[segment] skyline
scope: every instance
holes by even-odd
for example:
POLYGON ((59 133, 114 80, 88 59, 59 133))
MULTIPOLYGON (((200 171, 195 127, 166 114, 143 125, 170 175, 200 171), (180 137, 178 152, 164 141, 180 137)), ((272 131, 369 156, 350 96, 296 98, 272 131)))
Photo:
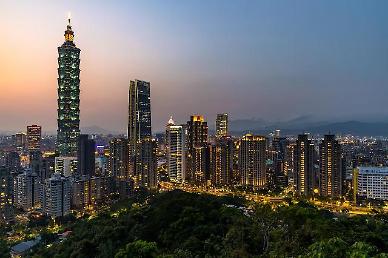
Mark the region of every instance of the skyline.
POLYGON ((2 61, 0 65, 0 85, 2 92, 0 104, 2 130, 24 130, 27 124, 38 124, 43 126, 43 131, 56 131, 57 47, 63 43, 63 32, 66 28, 68 11, 72 12, 72 24, 75 35, 75 42, 81 49, 81 127, 96 125, 105 129, 125 132, 128 112, 127 95, 130 80, 138 79, 152 82, 152 117, 154 132, 162 131, 171 114, 178 123, 185 123, 191 114, 203 114, 212 128, 217 113, 229 113, 231 120, 246 118, 263 118, 267 120, 288 120, 311 113, 318 119, 334 119, 379 115, 388 116, 384 108, 388 79, 388 33, 384 27, 388 19, 383 15, 388 3, 381 1, 368 2, 356 1, 350 6, 344 1, 333 3, 301 1, 297 3, 271 4, 268 0, 259 3, 227 1, 221 7, 214 1, 181 3, 177 1, 157 2, 106 3, 97 6, 88 1, 80 3, 73 1, 65 5, 41 0, 45 7, 30 3, 0 3, 3 41, 0 50, 2 61), (361 97, 371 101, 363 102, 361 97))

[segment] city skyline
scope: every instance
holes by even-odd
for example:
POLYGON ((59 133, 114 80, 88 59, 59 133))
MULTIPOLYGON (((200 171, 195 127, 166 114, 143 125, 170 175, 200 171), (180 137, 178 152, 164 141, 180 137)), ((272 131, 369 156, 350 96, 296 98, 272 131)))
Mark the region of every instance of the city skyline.
POLYGON ((164 130, 164 125, 171 114, 178 123, 184 123, 191 114, 204 114, 212 130, 217 113, 227 112, 233 120, 241 118, 263 118, 269 120, 287 120, 307 114, 314 114, 317 118, 366 117, 370 114, 388 116, 384 109, 388 78, 387 50, 388 34, 384 28, 387 19, 383 11, 387 4, 382 1, 367 3, 356 1, 349 7, 345 1, 331 3, 302 1, 297 4, 288 3, 280 4, 241 2, 227 2, 220 8, 215 1, 207 2, 207 9, 194 2, 180 4, 176 1, 143 3, 137 2, 92 6, 90 2, 58 4, 41 1, 46 8, 30 3, 23 5, 1 2, 4 43, 0 49, 0 55, 4 58, 1 66, 0 83, 2 94, 0 105, 2 130, 20 131, 24 129, 26 124, 41 124, 44 132, 56 130, 56 47, 63 42, 63 31, 68 10, 73 14, 72 25, 77 36, 74 41, 83 51, 81 58, 81 127, 96 125, 110 130, 126 132, 127 94, 130 79, 145 79, 153 84, 153 126, 155 132, 164 130), (374 100, 364 104, 361 97, 374 100))

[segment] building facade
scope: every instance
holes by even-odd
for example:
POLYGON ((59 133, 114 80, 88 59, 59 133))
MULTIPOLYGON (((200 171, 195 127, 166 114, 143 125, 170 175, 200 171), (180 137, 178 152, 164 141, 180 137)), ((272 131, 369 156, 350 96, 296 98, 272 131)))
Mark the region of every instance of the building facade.
POLYGON ((355 170, 353 175, 355 196, 358 198, 373 199, 387 201, 388 199, 388 167, 357 167, 355 170))
POLYGON ((46 180, 43 190, 43 209, 45 214, 54 218, 59 217, 65 216, 65 215, 69 214, 70 210, 71 198, 71 184, 69 179, 61 176, 60 174, 53 174, 52 177, 46 180))
POLYGON ((184 125, 175 125, 175 123, 171 117, 167 124, 166 129, 166 144, 167 164, 167 168, 170 181, 180 183, 184 182, 186 179, 185 171, 186 161, 186 129, 184 125))
POLYGON ((217 114, 216 123, 216 137, 219 138, 224 136, 228 136, 228 114, 226 113, 222 113, 224 114, 217 114))
POLYGON ((309 195, 313 193, 314 189, 314 145, 310 139, 309 141, 307 133, 302 135, 299 135, 294 148, 294 174, 295 172, 294 179, 295 189, 298 194, 305 195, 309 195))
POLYGON ((57 121, 58 125, 57 134, 57 153, 61 156, 77 156, 77 146, 80 133, 79 125, 80 123, 80 67, 80 50, 74 43, 74 33, 70 24, 70 18, 65 33, 65 41, 58 49, 58 110, 58 116, 57 121))
POLYGON ((241 179, 241 184, 244 186, 248 186, 256 188, 262 188, 266 187, 266 152, 267 140, 264 136, 260 136, 247 134, 241 138, 239 146, 239 168, 241 179))
POLYGON ((27 126, 27 145, 28 151, 40 151, 41 145, 41 126, 35 125, 30 125, 32 126, 27 126))
POLYGON ((78 166, 77 171, 80 176, 87 176, 91 177, 95 175, 95 142, 93 139, 89 139, 89 135, 81 134, 79 138, 77 153, 78 166))
POLYGON ((319 192, 321 196, 335 197, 340 197, 343 193, 342 188, 343 184, 343 180, 341 151, 341 147, 338 141, 336 140, 334 135, 325 135, 323 140, 320 145, 320 159, 319 188, 319 192))

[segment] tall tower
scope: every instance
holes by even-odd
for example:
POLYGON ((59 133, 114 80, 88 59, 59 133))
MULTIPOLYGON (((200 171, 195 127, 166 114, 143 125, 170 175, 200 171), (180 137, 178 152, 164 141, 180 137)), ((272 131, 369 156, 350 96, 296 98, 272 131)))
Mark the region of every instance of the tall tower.
POLYGON ((216 123, 216 137, 218 138, 229 135, 228 134, 228 114, 226 113, 222 113, 224 114, 217 114, 216 123))
POLYGON ((28 151, 40 151, 41 137, 41 126, 35 125, 30 125, 32 126, 27 126, 27 139, 28 151))
POLYGON ((240 141, 239 152, 239 168, 241 177, 241 181, 242 185, 246 186, 250 186, 256 188, 262 188, 266 187, 266 150, 267 140, 264 136, 260 136, 256 135, 247 134, 242 137, 240 141))
POLYGON ((310 139, 309 141, 307 133, 302 135, 298 135, 294 152, 295 157, 294 158, 294 171, 295 175, 294 177, 296 190, 299 194, 304 195, 309 195, 313 193, 314 183, 314 145, 310 139))
POLYGON ((185 173, 186 143, 185 145, 186 140, 185 125, 175 125, 175 123, 171 117, 166 126, 166 138, 167 160, 167 165, 168 173, 170 181, 174 182, 183 183, 186 179, 185 173))
POLYGON ((208 128, 207 123, 202 115, 193 115, 187 123, 187 145, 188 149, 186 162, 187 175, 192 183, 199 184, 204 184, 209 177, 209 156, 207 140, 208 132, 208 128))
POLYGON ((324 139, 320 145, 320 178, 319 182, 320 194, 323 196, 336 197, 340 197, 342 194, 342 176, 341 151, 341 147, 334 135, 325 135, 324 139))
POLYGON ((64 35, 65 37, 65 42, 58 49, 58 110, 57 108, 58 114, 57 147, 57 151, 60 156, 77 156, 77 146, 80 133, 79 125, 80 121, 79 117, 80 113, 80 78, 79 80, 80 72, 79 66, 80 64, 80 49, 76 47, 73 41, 74 37, 74 33, 70 24, 70 19, 68 19, 68 24, 64 35))
POLYGON ((129 91, 128 134, 129 148, 129 159, 130 164, 129 168, 131 177, 136 175, 135 156, 136 158, 137 147, 141 142, 141 141, 152 137, 151 124, 151 113, 150 90, 150 82, 143 81, 139 80, 135 80, 130 82, 129 91))

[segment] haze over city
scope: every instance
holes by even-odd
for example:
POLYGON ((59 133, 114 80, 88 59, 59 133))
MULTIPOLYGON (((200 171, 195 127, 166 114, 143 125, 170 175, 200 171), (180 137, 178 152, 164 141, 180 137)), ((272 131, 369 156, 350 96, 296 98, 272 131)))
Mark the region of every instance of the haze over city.
POLYGON ((273 3, 273 1, 221 1, 179 1, 68 1, 61 3, 50 1, 1 1, 0 6, 0 20, 1 24, 0 65, 0 122, 2 129, 16 131, 24 129, 26 124, 36 123, 42 125, 44 131, 55 131, 57 111, 57 48, 63 41, 63 32, 66 26, 67 13, 71 12, 76 45, 81 49, 81 127, 95 125, 107 129, 122 132, 126 132, 129 80, 136 79, 150 81, 152 86, 152 119, 154 131, 162 131, 170 115, 174 115, 174 120, 185 124, 190 114, 203 113, 211 125, 218 112, 228 112, 231 120, 246 118, 260 118, 271 121, 283 121, 306 115, 312 115, 316 119, 382 119, 388 117, 386 98, 388 91, 388 18, 386 14, 388 1, 293 1, 273 3))

